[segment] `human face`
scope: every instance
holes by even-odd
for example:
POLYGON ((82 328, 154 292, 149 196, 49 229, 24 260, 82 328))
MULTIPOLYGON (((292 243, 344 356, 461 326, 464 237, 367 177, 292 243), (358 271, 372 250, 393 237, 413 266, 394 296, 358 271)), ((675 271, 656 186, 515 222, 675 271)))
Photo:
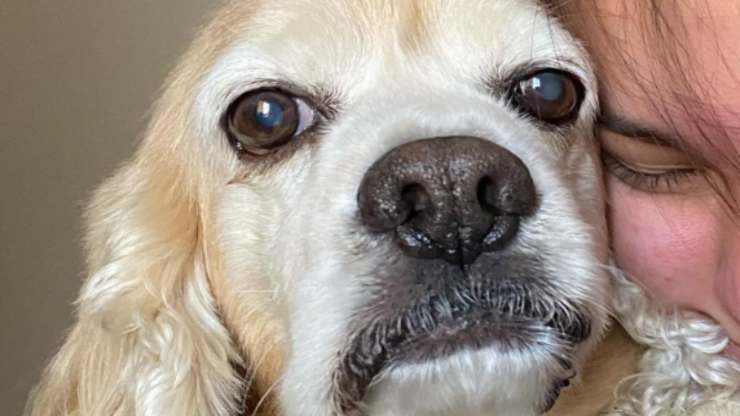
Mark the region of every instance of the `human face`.
POLYGON ((725 354, 740 359, 740 221, 728 208, 725 202, 740 198, 740 28, 740 1, 701 0, 675 3, 670 11, 662 10, 664 21, 674 32, 655 35, 645 0, 624 0, 604 2, 581 0, 584 10, 595 10, 595 18, 579 21, 576 30, 585 39, 599 71, 604 119, 600 132, 604 151, 609 199, 609 216, 614 254, 619 266, 644 287, 651 298, 661 306, 677 306, 707 314, 724 328, 732 341, 725 354), (695 95, 680 95, 684 90, 695 95))

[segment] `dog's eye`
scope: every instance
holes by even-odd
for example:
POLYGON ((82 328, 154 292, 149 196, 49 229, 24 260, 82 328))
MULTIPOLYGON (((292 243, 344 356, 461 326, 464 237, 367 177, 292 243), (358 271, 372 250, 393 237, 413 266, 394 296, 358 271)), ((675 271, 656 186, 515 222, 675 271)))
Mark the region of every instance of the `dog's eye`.
POLYGON ((305 100, 277 90, 261 90, 243 95, 233 103, 228 113, 228 130, 239 150, 257 154, 262 154, 282 145, 300 134, 313 124, 315 117, 315 112, 305 100))
POLYGON ((512 92, 512 100, 522 111, 538 119, 550 124, 559 125, 573 120, 577 115, 583 96, 583 87, 576 77, 563 71, 552 69, 545 69, 518 81, 512 92))

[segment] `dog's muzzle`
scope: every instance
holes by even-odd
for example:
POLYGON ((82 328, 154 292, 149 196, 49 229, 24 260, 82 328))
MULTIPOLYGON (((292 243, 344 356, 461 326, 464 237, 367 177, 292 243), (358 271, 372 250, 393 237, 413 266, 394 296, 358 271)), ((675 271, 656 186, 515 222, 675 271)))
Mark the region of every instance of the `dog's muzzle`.
POLYGON ((581 305, 565 298, 537 253, 523 252, 517 246, 521 235, 520 224, 537 213, 538 196, 528 168, 516 155, 496 144, 475 137, 443 137, 415 141, 395 148, 379 159, 365 174, 358 192, 360 220, 369 233, 386 242, 391 251, 375 269, 368 302, 355 313, 350 329, 350 336, 334 375, 334 402, 343 414, 355 414, 369 387, 384 370, 405 363, 424 362, 452 355, 465 348, 474 350, 494 345, 516 351, 558 349, 555 360, 561 367, 562 378, 571 377, 573 352, 591 333, 590 315, 581 305))
POLYGON ((446 137, 420 140, 403 145, 392 150, 374 164, 365 175, 359 191, 358 200, 363 223, 373 232, 394 233, 398 245, 406 255, 429 259, 441 258, 451 263, 465 265, 472 264, 482 252, 500 250, 517 235, 520 219, 533 213, 536 205, 536 193, 534 184, 527 168, 519 158, 509 151, 493 143, 475 137, 446 137))

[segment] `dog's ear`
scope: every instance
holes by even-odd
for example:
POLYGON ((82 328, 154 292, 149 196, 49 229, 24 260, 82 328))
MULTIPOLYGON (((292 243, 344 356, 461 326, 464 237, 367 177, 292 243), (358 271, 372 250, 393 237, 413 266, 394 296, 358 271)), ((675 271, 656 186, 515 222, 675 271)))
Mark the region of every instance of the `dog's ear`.
MULTIPOLYGON (((229 144, 200 136, 193 120, 197 92, 213 64, 240 34, 235 28, 245 25, 252 13, 252 2, 230 2, 205 26, 168 80, 153 113, 152 120, 135 157, 100 187, 88 209, 86 219, 87 278, 78 300, 78 320, 29 400, 26 413, 31 416, 168 415, 236 415, 253 399, 268 413, 274 408, 264 393, 247 394, 248 387, 273 386, 277 376, 264 370, 258 374, 250 370, 246 383, 243 357, 263 349, 266 329, 237 320, 256 312, 238 310, 228 300, 228 291, 223 288, 222 268, 215 227, 217 193, 230 181, 236 159, 223 149, 229 144), (234 335, 225 324, 231 316, 234 335)), ((275 368, 279 371, 279 360, 268 359, 275 368)))
POLYGON ((192 64, 197 45, 171 79, 154 113, 152 122, 136 155, 97 191, 87 212, 86 248, 88 276, 78 300, 78 320, 61 349, 49 365, 29 402, 27 413, 33 416, 60 415, 233 415, 240 410, 244 381, 235 369, 242 365, 235 345, 217 310, 209 277, 219 256, 211 254, 214 232, 209 226, 211 192, 219 176, 197 145, 189 119, 193 104, 192 93, 204 69, 192 64))
POLYGON ((150 163, 139 157, 125 167, 99 189, 88 211, 87 247, 89 276, 78 300, 78 322, 47 369, 30 403, 30 415, 230 415, 237 410, 242 382, 234 370, 239 359, 228 331, 220 321, 210 290, 205 259, 201 208, 177 164, 150 163))

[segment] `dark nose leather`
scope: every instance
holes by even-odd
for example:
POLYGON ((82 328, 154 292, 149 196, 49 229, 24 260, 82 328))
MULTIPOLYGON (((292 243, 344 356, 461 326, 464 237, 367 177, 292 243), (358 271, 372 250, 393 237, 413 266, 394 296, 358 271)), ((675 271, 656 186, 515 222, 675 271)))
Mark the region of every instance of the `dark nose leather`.
POLYGON ((359 189, 358 200, 362 222, 373 232, 394 233, 399 246, 406 255, 423 258, 441 258, 454 264, 471 265, 481 252, 501 250, 516 236, 521 218, 533 214, 537 201, 536 190, 528 169, 518 157, 501 146, 476 137, 444 137, 419 140, 395 148, 378 160, 366 173, 359 189))

